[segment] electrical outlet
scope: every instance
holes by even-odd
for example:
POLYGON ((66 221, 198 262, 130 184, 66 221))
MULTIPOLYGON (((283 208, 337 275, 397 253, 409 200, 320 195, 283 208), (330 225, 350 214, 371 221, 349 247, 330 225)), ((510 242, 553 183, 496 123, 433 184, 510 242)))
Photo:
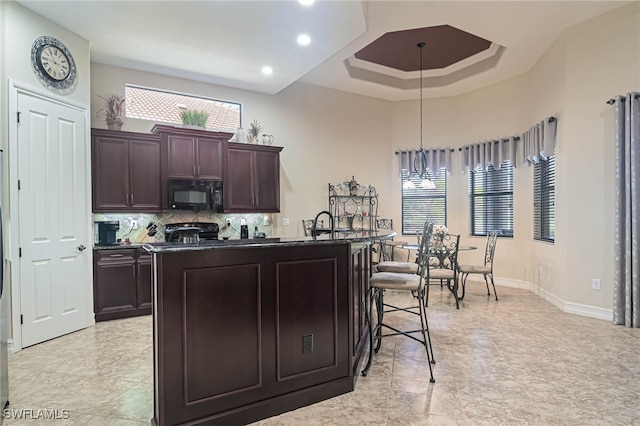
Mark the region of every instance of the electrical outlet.
POLYGON ((283 218, 282 221, 283 226, 289 226, 290 224, 290 218, 283 218))
POLYGON ((303 342, 302 348, 302 352, 305 353, 309 353, 313 352, 313 336, 314 335, 311 334, 307 335, 303 335, 302 338, 302 344, 303 342))
POLYGON ((600 279, 596 278, 593 278, 592 281, 592 289, 596 290, 600 290, 601 288, 601 283, 600 279))

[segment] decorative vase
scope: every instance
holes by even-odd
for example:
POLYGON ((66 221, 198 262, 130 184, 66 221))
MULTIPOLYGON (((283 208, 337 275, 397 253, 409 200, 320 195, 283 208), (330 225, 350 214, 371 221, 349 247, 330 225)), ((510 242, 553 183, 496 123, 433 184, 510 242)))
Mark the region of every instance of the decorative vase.
POLYGON ((122 124, 114 123, 112 124, 108 124, 107 126, 109 130, 121 130, 122 126, 122 124))

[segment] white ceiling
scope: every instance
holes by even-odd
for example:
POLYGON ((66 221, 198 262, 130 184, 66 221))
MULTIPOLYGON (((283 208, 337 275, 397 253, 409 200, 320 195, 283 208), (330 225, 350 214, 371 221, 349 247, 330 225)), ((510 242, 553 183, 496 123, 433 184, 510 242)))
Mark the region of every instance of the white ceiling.
POLYGON ((389 100, 416 99, 418 89, 401 89, 351 78, 344 63, 354 54, 386 32, 448 24, 503 46, 504 51, 496 67, 446 86, 425 89, 424 97, 452 96, 524 73, 532 67, 564 29, 625 4, 631 1, 395 1, 318 0, 310 7, 301 6, 296 0, 260 1, 22 1, 22 5, 89 40, 91 45, 91 61, 95 62, 191 79, 272 94, 297 81, 389 100), (311 36, 313 42, 305 48, 296 44, 296 37, 303 32, 311 36), (265 64, 274 68, 273 76, 264 76, 260 71, 265 64))

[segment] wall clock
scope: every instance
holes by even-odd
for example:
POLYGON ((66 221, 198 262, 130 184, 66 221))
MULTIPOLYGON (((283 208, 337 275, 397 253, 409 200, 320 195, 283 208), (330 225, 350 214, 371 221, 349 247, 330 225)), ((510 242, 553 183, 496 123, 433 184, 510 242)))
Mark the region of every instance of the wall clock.
POLYGON ((50 36, 41 36, 34 41, 31 50, 31 61, 34 72, 42 84, 47 88, 62 90, 70 88, 75 83, 77 75, 75 63, 71 53, 64 44, 55 38, 50 36))

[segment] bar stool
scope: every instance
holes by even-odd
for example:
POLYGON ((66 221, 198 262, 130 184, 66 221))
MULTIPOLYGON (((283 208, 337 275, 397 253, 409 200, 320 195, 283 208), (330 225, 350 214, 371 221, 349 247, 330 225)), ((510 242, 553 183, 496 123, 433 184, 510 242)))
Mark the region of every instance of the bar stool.
POLYGON ((427 354, 431 383, 435 382, 431 365, 435 363, 426 314, 425 295, 426 274, 428 273, 428 253, 433 227, 433 222, 425 222, 418 256, 417 273, 378 272, 373 274, 369 281, 370 288, 367 294, 367 315, 370 335, 369 344, 369 353, 366 365, 362 371, 362 375, 366 376, 371 366, 373 355, 379 351, 382 337, 403 335, 416 341, 424 346, 427 354), (385 314, 400 312, 420 316, 421 328, 416 330, 401 330, 384 322, 385 314), (417 306, 400 307, 384 302, 384 290, 408 291, 418 302, 417 306), (377 313, 375 327, 373 321, 373 307, 375 303, 377 313), (383 334, 382 329, 391 329, 391 333, 383 334), (419 333, 419 337, 414 336, 415 333, 419 333))

